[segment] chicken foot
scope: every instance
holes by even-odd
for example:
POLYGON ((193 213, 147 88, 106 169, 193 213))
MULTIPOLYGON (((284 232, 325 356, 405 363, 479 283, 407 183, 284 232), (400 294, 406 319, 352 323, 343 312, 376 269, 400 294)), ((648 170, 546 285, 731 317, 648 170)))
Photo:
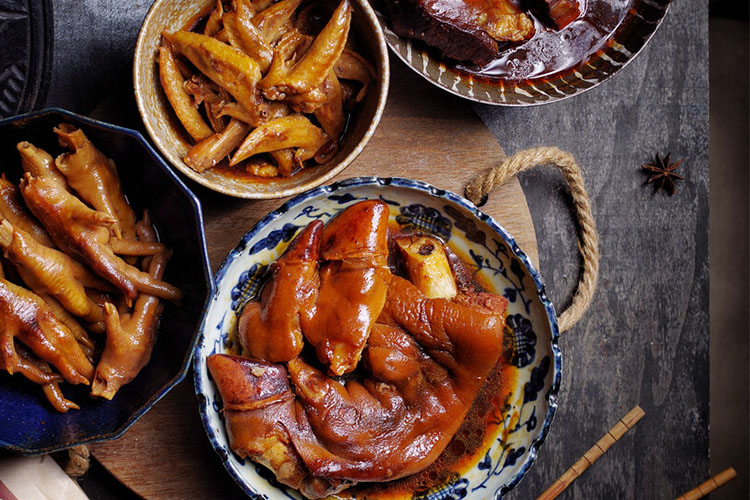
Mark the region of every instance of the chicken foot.
POLYGON ((88 385, 94 373, 94 369, 68 328, 57 319, 43 300, 35 294, 4 279, 0 279, 0 362, 5 370, 12 374, 18 363, 18 355, 14 347, 15 338, 31 349, 37 356, 53 365, 69 383, 88 385))
POLYGON ((99 275, 120 289, 128 300, 135 300, 139 291, 169 300, 180 300, 181 292, 174 286, 154 278, 127 263, 115 255, 112 249, 108 244, 110 240, 110 227, 116 222, 112 216, 89 208, 74 196, 61 189, 54 183, 42 178, 34 178, 27 173, 21 184, 21 191, 25 201, 31 210, 44 225, 58 246, 66 252, 80 257, 99 275))
MULTIPOLYGON (((119 315, 117 308, 109 302, 105 305, 107 339, 102 356, 96 368, 91 394, 111 400, 119 389, 134 378, 149 360, 155 342, 159 319, 163 306, 157 297, 141 293, 135 302, 133 312, 119 315)), ((143 264, 152 278, 159 281, 163 276, 170 253, 165 251, 154 255, 143 264)), ((145 241, 156 242, 156 234, 147 217, 136 226, 140 237, 145 241)))

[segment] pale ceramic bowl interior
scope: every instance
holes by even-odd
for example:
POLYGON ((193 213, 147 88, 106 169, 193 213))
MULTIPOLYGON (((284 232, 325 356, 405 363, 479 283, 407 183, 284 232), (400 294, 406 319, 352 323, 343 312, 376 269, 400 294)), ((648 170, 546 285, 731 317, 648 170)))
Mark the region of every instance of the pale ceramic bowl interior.
MULTIPOLYGON (((243 237, 236 249, 230 253, 216 274, 216 292, 203 316, 193 367, 200 412, 210 441, 230 474, 249 496, 271 500, 304 500, 298 492, 277 483, 269 471, 251 460, 241 458, 231 451, 222 412, 222 400, 206 368, 206 360, 211 354, 231 352, 230 339, 236 332, 238 317, 245 302, 254 298, 261 288, 267 266, 281 255, 295 234, 313 220, 327 221, 346 207, 365 199, 381 199, 388 204, 392 222, 440 236, 485 279, 494 292, 504 295, 509 301, 506 336, 510 336, 513 347, 510 362, 517 375, 493 433, 494 438, 490 447, 474 457, 469 469, 453 481, 413 497, 430 500, 459 499, 475 500, 498 499, 517 484, 529 469, 549 429, 556 407, 556 394, 561 380, 561 355, 557 344, 559 335, 554 308, 546 296, 541 278, 513 238, 490 217, 482 213, 471 203, 452 193, 409 179, 355 178, 314 189, 298 196, 264 218, 243 237)), ((376 495, 364 497, 370 500, 398 500, 400 496, 376 495)))
POLYGON ((355 37, 363 56, 369 60, 376 69, 377 77, 366 97, 352 117, 338 153, 325 164, 311 168, 307 168, 290 177, 256 182, 233 178, 212 170, 199 173, 187 166, 182 160, 191 146, 191 140, 176 117, 161 88, 157 61, 158 49, 163 31, 173 32, 184 26, 200 11, 215 2, 215 0, 157 0, 150 9, 142 25, 137 42, 134 58, 134 84, 136 101, 145 126, 155 145, 174 167, 191 179, 213 190, 236 197, 257 199, 288 197, 324 183, 346 168, 361 152, 373 134, 381 117, 386 102, 389 80, 388 52, 384 36, 374 12, 366 0, 351 0, 354 7, 350 36, 355 37))

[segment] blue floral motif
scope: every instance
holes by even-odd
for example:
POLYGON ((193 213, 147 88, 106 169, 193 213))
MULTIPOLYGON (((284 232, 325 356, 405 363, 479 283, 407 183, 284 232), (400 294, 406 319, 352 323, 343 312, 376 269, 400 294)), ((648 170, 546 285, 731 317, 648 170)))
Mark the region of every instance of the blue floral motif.
POLYGON ((490 452, 489 448, 484 457, 477 465, 477 469, 480 470, 487 470, 491 468, 492 464, 490 453, 490 452))
POLYGON ((425 494, 416 494, 411 498, 414 500, 459 500, 465 498, 468 494, 468 490, 469 480, 465 478, 458 478, 458 479, 435 490, 433 490, 425 494))
POLYGON ((294 221, 301 217, 306 217, 310 219, 317 220, 323 217, 327 217, 328 218, 332 217, 332 214, 322 210, 312 205, 308 205, 301 210, 301 213, 295 216, 294 221))
POLYGON ((248 253, 249 255, 253 255, 263 250, 272 250, 281 242, 287 242, 291 240, 301 226, 298 226, 287 222, 281 229, 274 230, 269 233, 269 235, 259 241, 251 247, 248 253))
POLYGON ((516 449, 511 448, 508 452, 505 460, 503 464, 503 468, 509 467, 515 465, 517 460, 522 456, 523 456, 526 450, 524 447, 520 447, 516 449))
POLYGON ((510 255, 508 251, 507 245, 495 239, 492 240, 495 244, 496 250, 493 254, 497 255, 501 254, 509 258, 510 258, 510 255))
POLYGON ((519 283, 522 282, 526 274, 523 270, 517 259, 511 259, 510 269, 513 274, 518 277, 519 283))
POLYGON ((419 204, 413 204, 400 207, 400 213, 396 217, 396 222, 402 226, 410 226, 415 228, 416 230, 437 235, 445 241, 449 240, 451 236, 452 224, 446 217, 442 216, 438 210, 419 204))
POLYGON ((473 492, 487 487, 487 483, 492 477, 501 475, 504 469, 514 466, 520 457, 521 458, 526 452, 526 448, 522 446, 516 449, 502 443, 502 452, 494 466, 490 467, 491 459, 488 451, 484 460, 485 466, 479 470, 486 470, 487 474, 484 480, 476 486, 472 487, 471 490, 473 492))
POLYGON ((519 263, 518 259, 510 255, 508 252, 507 246, 493 239, 495 246, 495 251, 491 250, 486 244, 481 243, 484 248, 496 259, 492 260, 481 255, 473 249, 469 249, 469 255, 476 266, 478 271, 485 269, 492 272, 495 275, 501 275, 513 286, 504 288, 504 294, 510 302, 514 302, 519 298, 527 314, 530 314, 531 298, 525 298, 526 286, 524 283, 524 278, 526 274, 519 263), (515 277, 515 279, 510 276, 506 267, 503 261, 510 259, 510 271, 515 277))
POLYGON ((237 283, 233 288, 231 292, 231 297, 232 301, 231 306, 232 310, 237 314, 241 313, 241 308, 247 302, 254 299, 258 296, 266 277, 265 274, 269 266, 259 263, 255 263, 246 271, 241 274, 237 283))
MULTIPOLYGON (((346 193, 342 195, 330 195, 328 198, 331 200, 335 201, 340 205, 349 203, 356 200, 367 200, 371 198, 365 197, 356 197, 350 193, 346 193)), ((397 201, 386 199, 382 195, 378 195, 378 198, 385 203, 389 205, 396 206, 402 205, 397 201)))
POLYGON ((539 366, 532 369, 529 380, 524 385, 524 396, 523 403, 534 401, 536 400, 538 392, 545 388, 545 379, 550 367, 550 360, 549 356, 545 356, 540 362, 539 366))
POLYGON ((451 205, 445 205, 444 208, 445 213, 454 219, 456 227, 464 232, 468 240, 486 247, 486 236, 484 232, 477 228, 476 221, 472 218, 467 216, 451 205))
POLYGON ((524 422, 519 421, 516 427, 518 430, 522 427, 526 427, 526 431, 529 432, 533 431, 536 427, 538 422, 536 416, 536 406, 532 406, 532 412, 528 419, 524 422))
POLYGON ((354 196, 350 193, 345 193, 341 195, 330 195, 328 198, 331 200, 335 201, 339 204, 346 204, 360 198, 358 198, 354 196))
POLYGON ((509 314, 506 320, 506 334, 510 334, 512 341, 512 348, 511 363, 518 368, 522 368, 527 366, 533 361, 535 356, 537 336, 533 330, 531 322, 521 314, 509 314))
POLYGON ((213 399, 211 403, 214 410, 216 412, 220 414, 221 410, 223 407, 222 401, 219 394, 214 394, 214 395, 213 399))

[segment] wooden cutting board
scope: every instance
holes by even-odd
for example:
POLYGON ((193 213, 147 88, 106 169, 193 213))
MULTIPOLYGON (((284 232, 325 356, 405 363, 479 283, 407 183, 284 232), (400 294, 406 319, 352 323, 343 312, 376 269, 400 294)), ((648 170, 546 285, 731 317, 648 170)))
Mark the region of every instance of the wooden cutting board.
MULTIPOLYGON (((398 61, 394 61, 388 104, 376 133, 360 157, 335 180, 358 176, 396 176, 417 179, 462 195, 465 182, 477 173, 497 164, 505 154, 492 134, 472 111, 469 103, 438 89, 415 74, 398 61)), ((226 472, 208 440, 202 425, 195 398, 191 371, 187 378, 160 401, 119 439, 89 446, 95 457, 126 486, 147 499, 186 498, 246 498, 243 493, 226 472)), ((242 235, 267 213, 278 207, 285 200, 253 201, 233 199, 192 185, 203 204, 209 256, 213 271, 217 269, 229 251, 236 246, 242 235)), ((533 225, 523 192, 517 180, 513 179, 496 190, 482 210, 496 218, 516 239, 522 249, 537 263, 537 246, 533 225)))

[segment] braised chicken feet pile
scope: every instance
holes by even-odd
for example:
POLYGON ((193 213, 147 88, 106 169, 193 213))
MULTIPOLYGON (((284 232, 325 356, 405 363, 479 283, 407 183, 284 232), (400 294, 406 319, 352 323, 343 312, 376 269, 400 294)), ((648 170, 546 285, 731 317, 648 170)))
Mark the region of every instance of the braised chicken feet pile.
POLYGON ((161 299, 177 301, 182 297, 179 289, 162 280, 169 252, 157 239, 147 213, 138 221, 121 188, 115 164, 93 145, 82 130, 64 122, 54 129, 62 146, 70 150, 56 157, 26 141, 17 144, 24 173, 19 188, 3 175, 0 179, 0 245, 6 274, 0 280, 0 368, 11 374, 19 373, 40 386, 53 407, 61 412, 80 407, 64 397, 59 382, 91 385, 91 395, 111 399, 122 385, 132 380, 149 360, 162 308, 161 299), (105 333, 106 339, 96 341, 105 333))
POLYGON ((507 301, 502 297, 457 284, 443 244, 433 237, 416 234, 388 234, 388 207, 383 202, 369 200, 348 207, 325 226, 318 220, 305 228, 272 266, 271 276, 258 301, 247 303, 242 311, 237 329, 243 356, 219 354, 208 357, 208 367, 222 397, 231 449, 272 469, 279 481, 300 491, 309 498, 322 498, 361 482, 390 481, 416 474, 434 463, 457 432, 486 378, 501 358, 507 301), (401 265, 389 267, 389 247, 401 265), (305 341, 312 347, 309 353, 304 349, 305 341))

